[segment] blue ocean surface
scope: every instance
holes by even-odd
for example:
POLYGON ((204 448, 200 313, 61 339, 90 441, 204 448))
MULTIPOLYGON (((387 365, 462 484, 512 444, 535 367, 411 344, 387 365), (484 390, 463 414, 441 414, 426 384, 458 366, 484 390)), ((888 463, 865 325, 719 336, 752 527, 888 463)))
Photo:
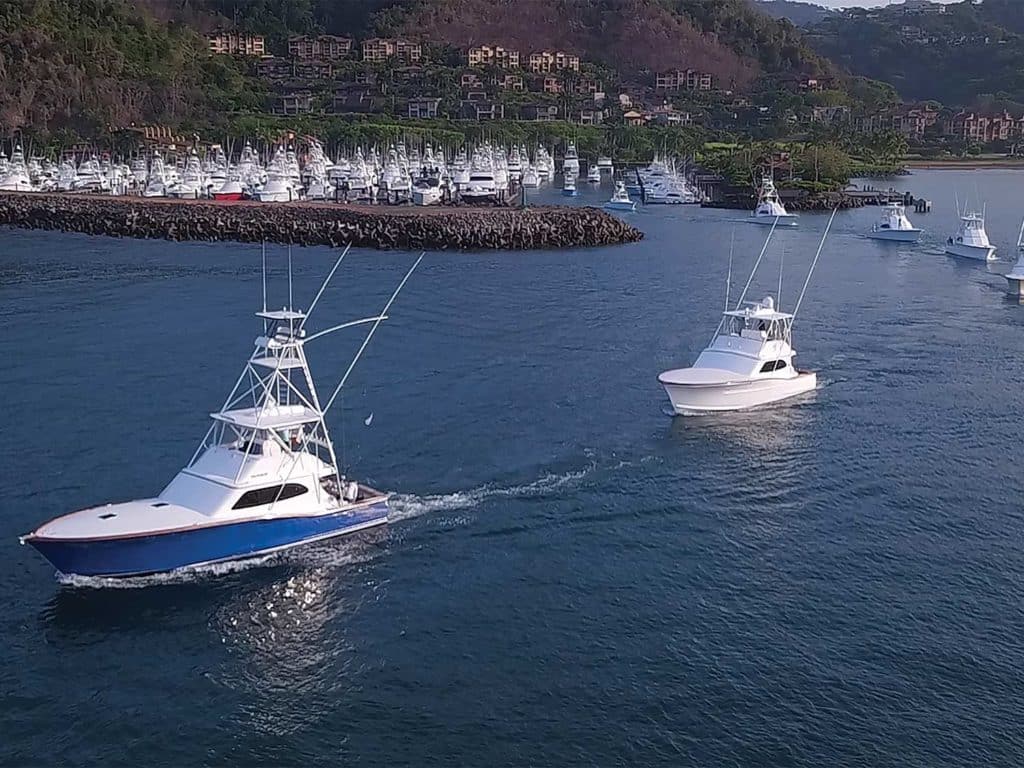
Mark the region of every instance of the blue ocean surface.
MULTIPOLYGON (((798 364, 819 371, 818 390, 785 406, 712 418, 672 418, 657 373, 690 363, 709 340, 724 306, 731 248, 734 301, 767 234, 739 212, 651 206, 625 215, 647 234, 643 242, 622 247, 515 253, 429 253, 379 331, 329 422, 349 473, 396 494, 389 527, 251 563, 125 583, 57 583, 52 568, 17 538, 46 520, 84 506, 153 495, 189 460, 260 332, 260 248, 252 245, 152 242, 9 230, 0 232, 0 379, 4 408, 0 461, 0 638, 0 764, 99 766, 868 766, 1015 765, 1024 753, 1024 572, 1020 414, 1024 412, 1024 307, 1008 298, 1003 275, 1016 259, 1024 173, 920 171, 895 183, 933 201, 932 214, 910 217, 927 231, 918 247, 865 240, 878 208, 838 213, 797 320, 794 336, 798 364), (941 245, 955 227, 954 199, 982 199, 1001 260, 988 265, 945 256, 941 245)), ((377 312, 417 254, 352 250, 309 324, 314 330, 377 312)), ((792 309, 828 216, 805 213, 796 230, 777 232, 747 298, 780 292, 782 309, 792 309)), ((321 389, 329 393, 363 338, 358 330, 309 344, 310 362, 321 389)), ((306 306, 337 255, 326 248, 293 249, 296 305, 306 306)), ((287 302, 286 248, 272 246, 271 306, 287 302)), ((600 204, 613 190, 582 184, 576 204, 600 204)), ((555 188, 531 198, 564 202, 555 188)))

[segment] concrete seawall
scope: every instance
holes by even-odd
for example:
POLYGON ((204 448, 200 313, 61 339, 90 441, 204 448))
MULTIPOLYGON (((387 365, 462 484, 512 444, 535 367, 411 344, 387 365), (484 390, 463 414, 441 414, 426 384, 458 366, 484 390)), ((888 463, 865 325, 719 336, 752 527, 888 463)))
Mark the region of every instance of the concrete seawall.
POLYGON ((598 208, 553 206, 524 208, 414 207, 361 206, 299 202, 282 204, 155 199, 72 194, 0 193, 0 225, 120 237, 180 240, 294 243, 301 245, 353 246, 389 249, 537 249, 610 245, 639 241, 644 234, 622 220, 598 208))

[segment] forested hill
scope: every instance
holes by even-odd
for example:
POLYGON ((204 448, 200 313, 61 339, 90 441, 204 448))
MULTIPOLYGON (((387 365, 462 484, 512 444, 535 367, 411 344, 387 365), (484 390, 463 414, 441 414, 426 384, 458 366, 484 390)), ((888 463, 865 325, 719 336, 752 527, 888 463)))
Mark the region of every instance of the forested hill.
POLYGON ((321 32, 355 35, 400 34, 436 45, 466 46, 486 43, 517 47, 524 51, 559 48, 614 71, 620 80, 650 83, 654 72, 689 67, 711 73, 720 87, 746 90, 766 74, 830 74, 831 65, 807 46, 794 26, 759 13, 747 0, 0 0, 0 131, 9 135, 12 130, 71 131, 84 136, 129 123, 156 122, 174 127, 202 124, 234 111, 261 109, 264 95, 246 75, 249 66, 229 56, 208 56, 204 33, 229 26, 266 35, 271 52, 284 53, 288 35, 321 32))
POLYGON ((806 39, 817 51, 852 73, 888 82, 907 100, 936 100, 944 104, 969 106, 981 99, 986 102, 1024 103, 1024 0, 987 0, 979 4, 966 1, 949 5, 932 7, 923 12, 908 12, 900 4, 881 9, 854 11, 830 18, 805 30, 806 39))
POLYGON ((798 0, 752 0, 756 9, 776 19, 785 19, 798 27, 812 26, 833 17, 838 16, 837 12, 821 6, 798 0))
POLYGON ((1 0, 0 5, 0 128, 6 133, 18 128, 92 136, 110 126, 155 119, 178 125, 196 115, 255 106, 254 94, 247 88, 233 61, 207 56, 207 41, 189 28, 162 22, 122 0, 1 0))
POLYGON ((268 36, 279 45, 287 35, 317 31, 361 37, 376 34, 399 34, 424 41, 462 46, 487 43, 525 50, 562 49, 629 75, 641 70, 656 71, 688 66, 712 73, 720 83, 734 83, 742 89, 763 73, 796 72, 821 75, 830 65, 805 45, 795 28, 759 12, 748 0, 137 0, 162 18, 177 18, 196 25, 219 19, 268 36))

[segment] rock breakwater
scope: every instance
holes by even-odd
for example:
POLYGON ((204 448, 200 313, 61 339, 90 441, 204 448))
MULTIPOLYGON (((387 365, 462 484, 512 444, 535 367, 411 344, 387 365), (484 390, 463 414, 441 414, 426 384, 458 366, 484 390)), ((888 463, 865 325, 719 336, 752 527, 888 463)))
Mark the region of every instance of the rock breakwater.
POLYGON ((388 249, 464 250, 561 248, 620 244, 641 240, 643 232, 600 209, 587 207, 472 208, 464 207, 414 207, 360 206, 304 202, 280 204, 155 199, 64 194, 0 193, 0 225, 120 237, 181 240, 291 243, 301 245, 352 246, 388 249))

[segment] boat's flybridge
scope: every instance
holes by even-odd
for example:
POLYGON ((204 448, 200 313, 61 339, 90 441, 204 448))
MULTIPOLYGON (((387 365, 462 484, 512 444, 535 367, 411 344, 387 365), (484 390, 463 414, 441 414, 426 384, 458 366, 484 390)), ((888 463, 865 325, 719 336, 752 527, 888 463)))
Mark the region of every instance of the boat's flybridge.
POLYGON ((742 309, 725 312, 712 344, 701 353, 698 364, 709 367, 716 367, 749 375, 770 375, 786 366, 775 364, 766 369, 761 362, 766 360, 788 362, 794 353, 791 346, 791 334, 793 315, 775 310, 773 297, 768 296, 759 302, 750 302, 742 309))
POLYGON ((240 510, 269 512, 280 506, 319 511, 355 503, 373 491, 347 481, 338 471, 339 464, 324 420, 327 407, 320 402, 304 350, 308 342, 338 330, 366 324, 378 324, 387 317, 383 314, 345 323, 310 336, 304 327, 309 315, 301 311, 286 308, 255 313, 264 321, 264 332, 255 339, 254 349, 234 387, 220 410, 211 414, 212 425, 189 463, 159 495, 161 500, 188 507, 199 497, 205 501, 200 506, 207 515, 234 515, 240 510))

